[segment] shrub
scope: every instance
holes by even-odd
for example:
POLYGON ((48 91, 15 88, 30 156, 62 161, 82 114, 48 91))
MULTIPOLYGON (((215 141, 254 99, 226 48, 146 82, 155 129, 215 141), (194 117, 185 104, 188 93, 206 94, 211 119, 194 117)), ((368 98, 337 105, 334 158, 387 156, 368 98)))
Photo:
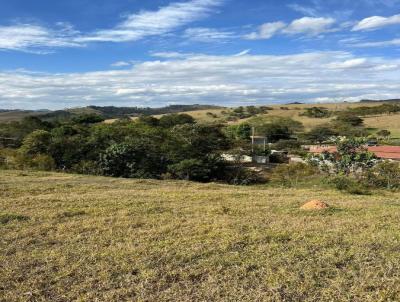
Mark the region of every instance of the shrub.
POLYGON ((313 107, 309 108, 306 108, 305 112, 300 115, 305 116, 313 118, 327 118, 331 116, 331 112, 326 108, 322 107, 313 107))
POLYGON ((379 163, 373 168, 365 173, 365 178, 364 180, 369 186, 377 188, 382 188, 391 189, 400 188, 400 163, 394 162, 385 161, 380 163, 379 163))
POLYGON ((135 142, 116 144, 111 145, 103 154, 101 154, 99 165, 103 174, 107 176, 131 178, 156 178, 160 177, 163 170, 163 159, 157 147, 150 139, 143 139, 135 142))
POLYGON ((99 175, 101 174, 101 170, 97 162, 95 161, 87 160, 83 160, 79 162, 80 163, 74 165, 71 170, 76 173, 80 174, 91 175, 99 175))
POLYGON ((138 122, 148 126, 155 127, 159 126, 159 120, 156 118, 152 116, 147 116, 143 115, 138 118, 138 122))
POLYGON ((267 180, 260 172, 241 166, 230 167, 230 169, 227 169, 225 175, 225 181, 230 184, 233 185, 247 185, 258 184, 267 182, 267 180))
POLYGON ((306 134, 306 138, 312 141, 312 142, 316 142, 320 144, 326 141, 335 136, 337 136, 337 132, 331 128, 332 127, 325 125, 321 125, 323 126, 317 126, 311 130, 306 134))
POLYGON ((369 195, 370 193, 367 187, 361 182, 357 181, 357 180, 347 176, 343 175, 337 175, 339 176, 335 176, 328 179, 328 183, 332 185, 338 190, 347 192, 351 194, 358 195, 369 195))
POLYGON ((159 120, 159 125, 162 127, 167 128, 171 128, 177 125, 191 124, 195 124, 195 119, 191 116, 187 114, 169 114, 162 116, 159 120))
POLYGON ((335 121, 338 124, 346 124, 354 127, 363 125, 364 120, 355 114, 348 112, 343 112, 339 114, 335 121))
POLYGON ((12 214, 0 214, 0 224, 6 224, 13 221, 25 221, 29 220, 29 217, 27 216, 12 214))
POLYGON ((53 158, 51 156, 47 155, 40 154, 33 157, 30 162, 31 168, 41 171, 50 171, 55 170, 55 162, 53 158))
POLYGON ((104 121, 105 119, 101 116, 97 114, 90 113, 88 114, 81 114, 77 116, 73 117, 72 121, 75 123, 80 124, 88 125, 91 124, 100 123, 104 121))
POLYGON ((201 160, 195 159, 188 159, 180 162, 176 164, 170 165, 168 167, 168 172, 175 178, 185 180, 204 180, 208 178, 211 171, 201 160))
POLYGON ((4 150, 0 149, 0 168, 7 168, 7 159, 6 154, 4 150))
POLYGON ((25 138, 22 145, 20 150, 25 154, 30 155, 41 154, 46 153, 48 152, 51 141, 51 133, 47 131, 43 130, 35 130, 27 136, 25 138))
POLYGON ((386 130, 381 130, 376 133, 378 137, 385 139, 388 139, 390 137, 391 133, 390 131, 386 130))
POLYGON ((312 176, 318 174, 318 170, 316 168, 304 163, 294 163, 290 164, 282 164, 277 166, 273 171, 271 177, 272 180, 284 186, 290 187, 298 185, 301 181, 307 181, 312 176))
POLYGON ((301 148, 302 143, 296 140, 281 140, 274 144, 272 148, 273 149, 280 150, 284 150, 289 151, 302 149, 301 148))

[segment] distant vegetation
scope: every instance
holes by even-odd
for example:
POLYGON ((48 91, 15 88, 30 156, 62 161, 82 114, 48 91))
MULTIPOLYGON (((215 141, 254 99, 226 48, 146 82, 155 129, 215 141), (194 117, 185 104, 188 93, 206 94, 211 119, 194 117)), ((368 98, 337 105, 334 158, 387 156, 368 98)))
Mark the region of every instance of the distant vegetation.
POLYGON ((313 107, 311 108, 306 108, 305 112, 301 115, 314 118, 326 118, 331 116, 333 114, 327 108, 321 107, 313 107))
MULTIPOLYGON (((159 113, 169 111, 192 109, 197 106, 172 106, 162 109, 99 107, 90 107, 68 111, 45 113, 41 116, 26 117, 19 121, 0 123, 0 167, 13 169, 51 170, 130 178, 182 179, 204 182, 219 181, 235 184, 248 184, 266 181, 280 178, 250 169, 238 161, 228 163, 224 158, 224 154, 230 154, 239 159, 245 156, 266 156, 276 163, 285 163, 284 159, 277 153, 272 154, 272 150, 292 153, 305 158, 307 153, 302 145, 330 143, 342 137, 349 139, 362 139, 366 143, 390 143, 392 132, 386 129, 371 129, 365 126, 365 119, 372 113, 388 114, 396 113, 398 108, 397 104, 382 104, 372 107, 364 106, 333 110, 328 107, 306 107, 301 115, 301 109, 247 106, 230 109, 213 109, 201 107, 207 122, 202 122, 192 117, 193 112, 160 114, 155 117, 150 112, 159 113), (297 119, 287 116, 297 114, 302 118, 322 120, 313 127, 307 128, 297 119), (266 143, 251 145, 251 137, 253 133, 257 136, 265 137, 266 143), (106 117, 121 115, 114 123, 104 123, 106 117), (62 118, 49 118, 51 114, 61 114, 62 118), (143 112, 134 120, 130 119, 131 114, 137 114, 143 112), (288 115, 275 115, 283 112, 288 115)), ((336 155, 330 166, 338 165, 340 156, 336 155)), ((289 174, 293 174, 293 167, 288 167, 289 174)), ((345 173, 345 177, 359 177, 345 173)), ((327 171, 320 169, 319 173, 323 174, 327 171)), ((284 183, 294 183, 285 179, 284 183)))
POLYGON ((400 104, 393 104, 389 103, 391 104, 381 104, 383 105, 368 107, 370 106, 364 106, 352 108, 351 107, 348 111, 357 115, 363 116, 372 115, 387 114, 391 114, 400 112, 400 104))
POLYGON ((37 116, 44 120, 52 121, 57 120, 67 120, 72 118, 75 116, 83 114, 95 114, 107 119, 114 119, 128 117, 137 117, 143 115, 157 115, 193 111, 198 110, 215 109, 220 107, 209 105, 196 105, 172 105, 160 108, 140 107, 119 107, 109 106, 105 107, 95 106, 90 106, 86 107, 52 111, 46 110, 33 111, 15 110, 0 110, 0 122, 15 121, 21 120, 22 118, 30 116, 37 116))

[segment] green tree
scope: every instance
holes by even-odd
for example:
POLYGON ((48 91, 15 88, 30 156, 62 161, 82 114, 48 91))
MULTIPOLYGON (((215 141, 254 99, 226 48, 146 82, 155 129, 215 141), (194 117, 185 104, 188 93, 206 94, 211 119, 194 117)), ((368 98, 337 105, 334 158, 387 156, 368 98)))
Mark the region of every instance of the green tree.
POLYGON ((379 163, 372 169, 366 173, 366 180, 369 185, 375 187, 382 187, 388 189, 400 188, 400 163, 396 162, 383 161, 379 163))
POLYGON ((387 139, 390 137, 391 133, 390 131, 386 130, 381 130, 376 133, 380 138, 387 139))
POLYGON ((81 124, 89 125, 91 124, 100 123, 104 121, 105 119, 101 116, 97 114, 80 114, 80 115, 73 117, 72 120, 74 123, 81 124))
POLYGON ((355 114, 350 112, 343 112, 338 115, 335 121, 336 123, 341 124, 349 125, 355 127, 364 125, 363 124, 364 120, 355 114))
POLYGON ((158 146, 149 138, 144 137, 142 138, 136 138, 127 142, 119 144, 113 144, 105 150, 105 152, 101 154, 99 163, 104 175, 116 177, 135 178, 159 178, 166 169, 166 160, 159 150, 158 146))
POLYGON ((35 130, 24 138, 23 143, 21 147, 21 151, 25 154, 27 155, 46 154, 48 153, 50 146, 52 137, 50 132, 43 130, 35 130))
POLYGON ((327 171, 348 175, 352 174, 359 175, 367 169, 373 167, 376 163, 376 156, 371 152, 367 151, 366 144, 366 139, 362 138, 351 138, 347 139, 336 139, 336 145, 337 151, 332 153, 326 152, 320 155, 310 157, 310 162, 322 167, 330 167, 327 171))
POLYGON ((203 181, 209 181, 218 176, 221 171, 221 168, 223 168, 223 164, 222 160, 216 157, 211 157, 204 160, 196 159, 186 159, 176 164, 168 165, 168 172, 175 178, 186 180, 203 181))
POLYGON ((322 107, 313 107, 309 108, 306 108, 305 112, 301 115, 313 118, 326 118, 331 116, 331 112, 326 108, 322 107))
POLYGON ((238 125, 232 125, 225 128, 226 132, 229 137, 234 140, 242 140, 246 141, 250 140, 250 137, 252 133, 252 128, 250 124, 246 123, 242 123, 238 125))
POLYGON ((306 138, 314 142, 316 142, 320 144, 326 141, 332 137, 337 135, 337 132, 332 129, 331 127, 327 126, 317 126, 311 130, 306 134, 306 138))
POLYGON ((156 127, 160 125, 160 120, 152 116, 147 116, 143 115, 138 118, 138 122, 149 126, 156 127))
POLYGON ((191 116, 187 114, 169 114, 162 116, 159 120, 159 125, 162 127, 167 128, 171 128, 178 125, 189 124, 194 124, 195 122, 194 118, 191 116))
POLYGON ((284 186, 290 187, 297 186, 300 182, 305 180, 310 177, 318 173, 316 169, 310 165, 303 163, 294 163, 290 164, 282 164, 277 166, 273 171, 271 178, 273 180, 284 186))

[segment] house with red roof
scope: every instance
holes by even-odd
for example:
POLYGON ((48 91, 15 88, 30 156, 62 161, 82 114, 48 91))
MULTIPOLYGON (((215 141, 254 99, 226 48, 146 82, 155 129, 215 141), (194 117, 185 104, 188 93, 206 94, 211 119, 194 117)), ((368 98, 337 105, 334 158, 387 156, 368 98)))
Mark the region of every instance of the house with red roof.
MULTIPOLYGON (((381 159, 392 160, 400 161, 400 146, 368 146, 367 149, 370 152, 374 153, 377 157, 381 159)), ((326 152, 333 153, 337 151, 337 150, 336 146, 330 146, 326 145, 324 146, 308 146, 309 151, 310 153, 319 154, 326 152)))

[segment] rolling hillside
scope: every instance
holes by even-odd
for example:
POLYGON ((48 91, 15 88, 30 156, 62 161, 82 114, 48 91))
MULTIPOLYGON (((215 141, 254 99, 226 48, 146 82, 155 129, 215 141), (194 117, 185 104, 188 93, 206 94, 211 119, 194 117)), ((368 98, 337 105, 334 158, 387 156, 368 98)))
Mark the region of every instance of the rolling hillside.
MULTIPOLYGON (((362 106, 378 106, 382 104, 381 102, 369 102, 367 103, 346 103, 324 104, 301 104, 277 105, 269 106, 274 109, 267 112, 269 113, 258 115, 268 120, 271 116, 288 117, 301 122, 305 126, 305 130, 309 130, 313 127, 331 122, 332 118, 312 118, 301 115, 306 108, 310 108, 315 106, 319 106, 327 108, 331 111, 339 111, 362 106)), ((400 114, 394 114, 392 115, 380 115, 363 117, 365 126, 368 128, 381 129, 385 129, 391 131, 394 137, 400 137, 400 114)), ((216 122, 223 121, 224 116, 223 111, 227 111, 227 109, 215 109, 213 110, 202 110, 186 112, 198 120, 204 122, 216 122), (216 118, 211 117, 208 113, 216 114, 216 118)), ((229 122, 234 124, 244 122, 247 120, 243 119, 233 122, 229 122)))

